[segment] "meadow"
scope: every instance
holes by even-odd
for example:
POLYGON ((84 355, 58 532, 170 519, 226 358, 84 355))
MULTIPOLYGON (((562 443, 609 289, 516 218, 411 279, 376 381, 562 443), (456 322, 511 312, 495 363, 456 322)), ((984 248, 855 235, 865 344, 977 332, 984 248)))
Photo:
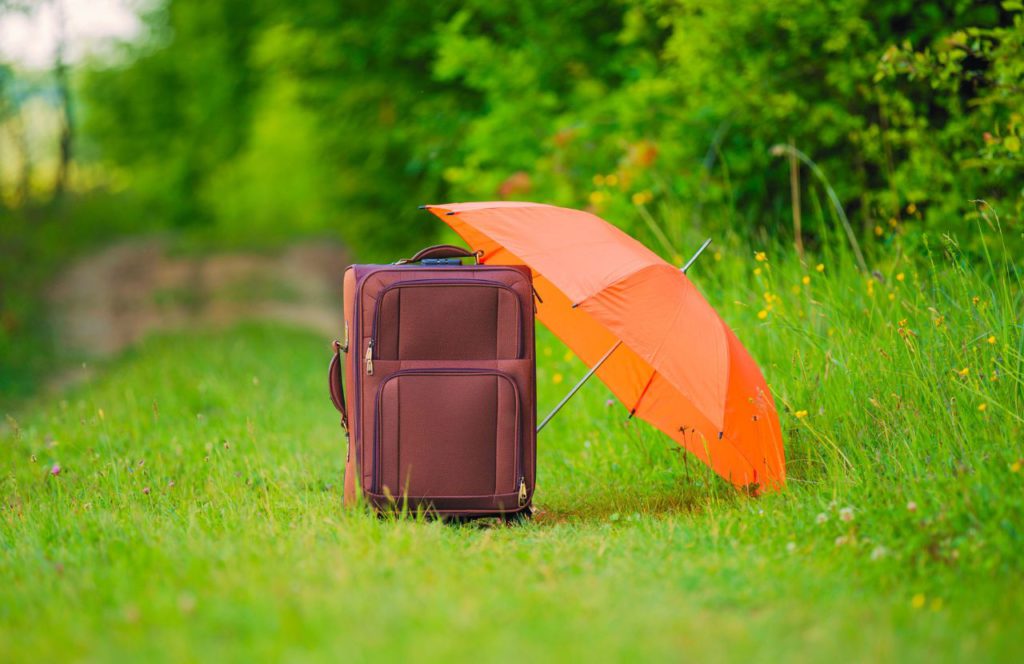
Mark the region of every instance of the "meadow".
MULTIPOLYGON (((1022 289, 995 212, 982 206, 974 228, 963 236, 879 234, 872 274, 862 272, 838 235, 802 256, 783 242, 721 237, 689 273, 759 361, 778 405, 786 444, 789 480, 786 490, 756 498, 740 495, 652 428, 632 420, 597 380, 587 386, 539 437, 538 514, 522 526, 450 525, 413 516, 383 519, 341 506, 344 442, 324 384, 329 339, 286 327, 250 323, 229 330, 158 336, 101 367, 96 379, 60 394, 38 396, 11 409, 0 431, 0 661, 74 660, 509 661, 617 660, 794 661, 1012 661, 1024 656, 1020 618, 1024 604, 1024 486, 1022 289)), ((546 330, 538 338, 539 410, 552 406, 586 368, 546 330)))

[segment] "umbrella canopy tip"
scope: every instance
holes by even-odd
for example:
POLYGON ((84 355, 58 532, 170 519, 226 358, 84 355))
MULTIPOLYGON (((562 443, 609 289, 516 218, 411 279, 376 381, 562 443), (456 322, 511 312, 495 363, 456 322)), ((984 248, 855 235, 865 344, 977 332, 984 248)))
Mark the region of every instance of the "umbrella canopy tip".
POLYGON ((425 204, 423 205, 419 205, 418 208, 420 210, 424 210, 428 209, 429 206, 425 204))
POLYGON ((456 211, 449 211, 445 213, 446 215, 447 216, 451 216, 456 214, 456 211))

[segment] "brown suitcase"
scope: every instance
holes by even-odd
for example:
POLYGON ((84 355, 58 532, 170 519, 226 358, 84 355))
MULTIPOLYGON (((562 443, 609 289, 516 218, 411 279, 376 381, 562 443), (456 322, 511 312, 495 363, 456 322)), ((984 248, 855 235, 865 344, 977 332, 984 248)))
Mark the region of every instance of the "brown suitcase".
POLYGON ((354 504, 360 495, 381 512, 404 509, 448 516, 518 515, 529 514, 534 488, 536 453, 534 295, 529 267, 462 264, 461 258, 476 258, 469 250, 447 245, 426 248, 411 258, 391 265, 351 265, 344 276, 345 342, 336 342, 330 370, 331 395, 349 439, 345 476, 345 504, 354 504))

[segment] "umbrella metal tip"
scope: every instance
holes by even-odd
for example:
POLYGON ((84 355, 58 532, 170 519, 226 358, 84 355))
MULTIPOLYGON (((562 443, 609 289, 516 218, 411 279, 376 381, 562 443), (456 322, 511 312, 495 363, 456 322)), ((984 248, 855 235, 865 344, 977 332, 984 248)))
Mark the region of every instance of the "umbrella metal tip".
POLYGON ((428 208, 428 205, 419 205, 418 208, 420 210, 424 210, 428 208))
POLYGON ((448 211, 447 213, 446 211, 446 216, 451 216, 456 214, 456 211, 448 211))

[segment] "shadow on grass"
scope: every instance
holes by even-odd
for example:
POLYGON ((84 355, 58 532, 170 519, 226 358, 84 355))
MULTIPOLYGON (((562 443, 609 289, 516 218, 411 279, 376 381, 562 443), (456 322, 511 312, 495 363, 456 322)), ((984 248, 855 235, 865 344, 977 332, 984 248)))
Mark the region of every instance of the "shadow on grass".
MULTIPOLYGON (((631 522, 677 516, 691 517, 706 513, 710 510, 734 505, 737 501, 750 499, 734 492, 728 493, 709 492, 707 487, 688 487, 673 492, 657 493, 636 491, 618 492, 614 495, 559 494, 537 505, 531 517, 522 515, 477 517, 436 517, 423 510, 416 512, 401 510, 376 515, 382 521, 424 523, 438 521, 451 528, 486 529, 504 527, 549 528, 568 524, 579 525, 594 525, 604 523, 631 522)), ((369 515, 370 507, 364 506, 369 515)))

